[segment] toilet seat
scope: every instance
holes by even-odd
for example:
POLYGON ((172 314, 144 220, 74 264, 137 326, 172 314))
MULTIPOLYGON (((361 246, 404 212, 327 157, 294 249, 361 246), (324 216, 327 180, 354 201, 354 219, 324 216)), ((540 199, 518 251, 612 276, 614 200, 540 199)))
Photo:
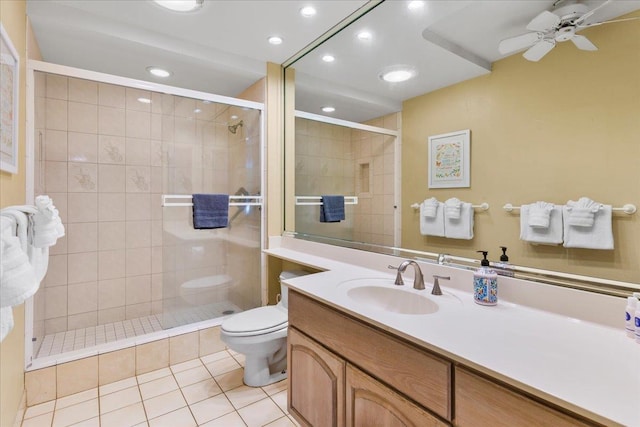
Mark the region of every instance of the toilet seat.
POLYGON ((270 333, 287 328, 288 324, 288 313, 284 310, 271 306, 265 306, 238 313, 227 319, 222 323, 221 328, 226 335, 239 337, 261 335, 270 333))

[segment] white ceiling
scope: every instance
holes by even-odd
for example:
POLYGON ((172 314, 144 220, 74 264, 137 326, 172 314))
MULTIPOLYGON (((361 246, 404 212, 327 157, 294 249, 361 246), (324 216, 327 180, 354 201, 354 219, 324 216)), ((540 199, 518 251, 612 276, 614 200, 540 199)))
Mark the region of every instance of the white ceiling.
POLYGON ((366 0, 206 0, 199 11, 191 13, 175 13, 159 7, 150 0, 27 0, 27 11, 45 61, 112 74, 229 96, 235 96, 266 74, 266 62, 282 63, 364 4, 366 0), (153 78, 144 70, 151 65, 164 67, 175 73, 168 79, 153 78), (318 11, 314 17, 304 18, 299 14, 300 8, 311 3, 318 11), (276 34, 285 40, 280 46, 269 45, 267 38, 276 34))
MULTIPOLYGON (((27 0, 27 10, 45 61, 234 97, 265 74, 265 62, 282 63, 367 2, 363 0, 204 0, 204 7, 198 12, 178 14, 164 10, 148 0, 27 0), (165 81, 151 77, 144 69, 150 65, 164 66, 175 74, 165 81), (300 16, 299 11, 305 5, 314 5, 319 12, 309 20, 300 16), (277 46, 268 45, 267 38, 272 35, 284 37, 284 44, 277 46)), ((400 109, 403 100, 490 72, 490 63, 502 58, 497 49, 500 40, 527 32, 526 25, 534 16, 553 7, 554 0, 430 0, 416 13, 409 11, 405 0, 387 0, 293 65, 297 72, 296 109, 317 113, 324 104, 337 107, 336 116, 355 121, 362 121, 400 109), (398 84, 387 84, 377 77, 384 67, 396 64, 409 64, 418 70, 417 78, 398 84), (354 37, 360 29, 368 29, 373 35, 371 42, 363 43, 354 37), (327 65, 319 59, 325 53, 334 54, 336 61, 327 65), (430 34, 430 42, 422 36, 425 30, 430 34)), ((599 10, 588 22, 607 20, 640 9, 640 0, 617 0, 599 10)), ((589 9, 600 5, 605 0, 585 0, 589 9)))

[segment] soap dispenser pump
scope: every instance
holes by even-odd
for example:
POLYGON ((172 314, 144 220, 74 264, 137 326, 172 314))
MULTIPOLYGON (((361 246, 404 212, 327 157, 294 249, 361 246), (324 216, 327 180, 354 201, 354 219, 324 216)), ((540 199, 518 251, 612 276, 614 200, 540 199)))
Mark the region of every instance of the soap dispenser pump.
POLYGON ((488 259, 487 260, 488 251, 476 251, 483 254, 483 258, 481 261, 481 266, 474 274, 474 301, 479 304, 484 305, 496 305, 498 300, 497 273, 491 269, 488 259))
POLYGON ((500 257, 500 262, 494 264, 497 269, 498 267, 497 274, 508 277, 514 277, 514 272, 511 267, 509 263, 509 258, 506 253, 508 247, 504 246, 500 246, 503 253, 500 257))

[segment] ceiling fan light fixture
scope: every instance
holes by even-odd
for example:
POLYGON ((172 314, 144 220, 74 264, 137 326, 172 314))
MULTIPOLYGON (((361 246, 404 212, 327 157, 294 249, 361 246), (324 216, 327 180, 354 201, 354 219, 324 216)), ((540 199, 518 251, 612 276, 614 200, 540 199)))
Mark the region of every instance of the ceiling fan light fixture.
POLYGON ((417 71, 413 67, 402 65, 387 68, 380 73, 379 78, 386 82, 395 83, 403 82, 409 80, 417 75, 417 71))
POLYGON ((173 73, 172 72, 162 68, 155 66, 150 66, 146 68, 147 72, 148 72, 154 76, 164 78, 170 77, 173 73))
POLYGON ((162 7, 176 12, 192 12, 200 9, 203 5, 204 0, 152 0, 157 4, 162 7))

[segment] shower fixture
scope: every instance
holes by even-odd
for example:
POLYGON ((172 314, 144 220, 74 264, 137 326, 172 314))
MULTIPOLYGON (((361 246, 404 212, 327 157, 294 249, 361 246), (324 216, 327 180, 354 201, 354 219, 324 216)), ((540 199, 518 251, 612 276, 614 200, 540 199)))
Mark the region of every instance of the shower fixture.
POLYGON ((240 120, 239 122, 233 125, 229 125, 228 128, 228 129, 232 134, 236 134, 237 132, 238 127, 243 127, 243 120, 240 120))

